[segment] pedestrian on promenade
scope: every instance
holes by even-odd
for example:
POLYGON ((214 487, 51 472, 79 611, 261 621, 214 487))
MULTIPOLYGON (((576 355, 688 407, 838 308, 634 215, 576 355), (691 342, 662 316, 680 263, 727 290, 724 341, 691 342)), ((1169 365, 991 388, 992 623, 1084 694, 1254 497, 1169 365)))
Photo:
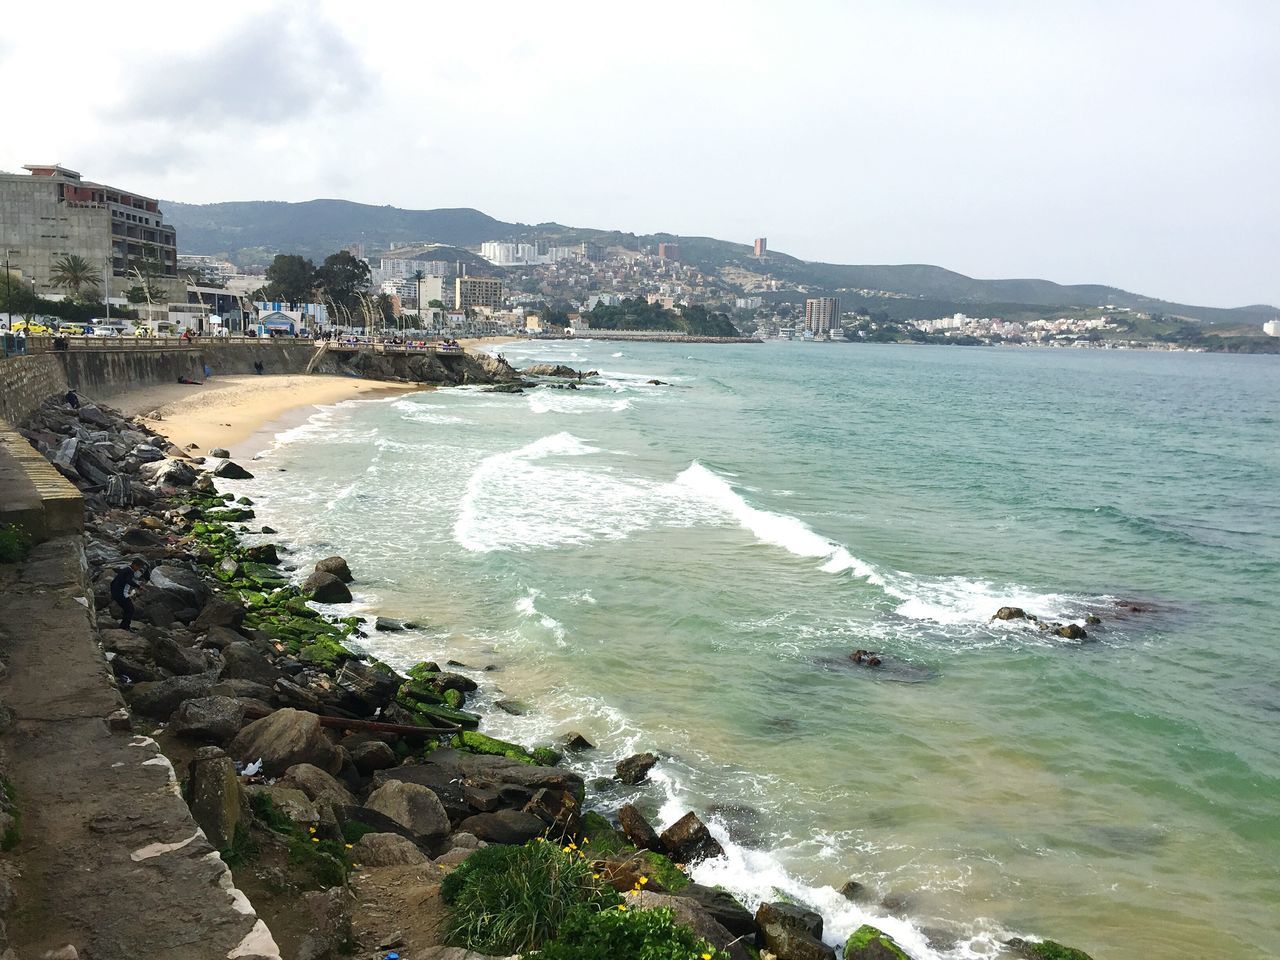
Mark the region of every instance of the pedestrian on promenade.
POLYGON ((141 574, 144 567, 143 561, 135 559, 126 567, 120 568, 111 582, 110 589, 111 597, 121 608, 121 629, 130 631, 134 612, 134 605, 131 599, 132 594, 141 588, 141 574))

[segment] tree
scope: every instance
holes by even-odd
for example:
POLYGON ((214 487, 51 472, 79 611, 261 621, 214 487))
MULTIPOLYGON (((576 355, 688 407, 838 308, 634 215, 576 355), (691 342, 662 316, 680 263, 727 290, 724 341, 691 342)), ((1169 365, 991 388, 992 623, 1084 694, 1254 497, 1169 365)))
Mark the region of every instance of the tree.
POLYGON ((315 270, 316 286, 323 291, 332 302, 348 311, 359 309, 361 296, 368 288, 370 277, 370 269, 366 262, 355 257, 349 251, 341 251, 327 257, 321 266, 315 270))
POLYGON ((263 292, 268 300, 292 303, 311 302, 317 278, 317 271, 312 261, 299 255, 277 254, 265 273, 268 283, 263 292))
POLYGON ((102 282, 102 274, 84 257, 74 254, 68 254, 60 258, 54 263, 50 282, 55 286, 70 290, 74 299, 80 299, 85 290, 96 293, 96 289, 102 282))

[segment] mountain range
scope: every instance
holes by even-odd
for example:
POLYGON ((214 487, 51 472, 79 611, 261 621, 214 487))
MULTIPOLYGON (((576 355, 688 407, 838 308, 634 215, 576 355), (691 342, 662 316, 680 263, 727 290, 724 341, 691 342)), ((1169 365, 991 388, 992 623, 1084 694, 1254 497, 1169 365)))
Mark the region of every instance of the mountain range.
POLYGON ((784 283, 802 286, 813 294, 864 291, 862 297, 879 299, 881 294, 929 300, 937 309, 965 309, 980 305, 1048 307, 1078 307, 1112 305, 1222 325, 1257 325, 1280 316, 1280 309, 1267 305, 1221 308, 1182 304, 1103 285, 1064 285, 1042 279, 978 279, 929 264, 849 265, 806 261, 771 250, 764 261, 754 258, 751 246, 712 238, 657 234, 645 235, 544 223, 534 225, 504 222, 472 208, 413 210, 328 199, 303 202, 243 201, 196 205, 164 200, 162 207, 176 229, 181 253, 225 256, 243 266, 268 263, 275 253, 298 253, 317 260, 352 243, 362 242, 370 252, 399 246, 437 244, 444 248, 422 255, 429 259, 476 259, 461 249, 490 240, 544 240, 564 244, 590 242, 636 250, 655 249, 658 242, 679 242, 681 261, 716 274, 729 268, 751 274, 768 274, 784 283))

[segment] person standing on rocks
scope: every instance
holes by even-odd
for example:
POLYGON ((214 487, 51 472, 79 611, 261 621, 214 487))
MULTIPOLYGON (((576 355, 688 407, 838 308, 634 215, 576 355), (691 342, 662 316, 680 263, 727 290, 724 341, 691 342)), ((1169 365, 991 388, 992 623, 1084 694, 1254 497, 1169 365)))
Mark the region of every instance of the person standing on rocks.
POLYGON ((134 605, 131 599, 131 594, 141 587, 140 576, 144 566, 143 561, 134 559, 129 565, 118 570, 110 585, 111 598, 118 604, 121 610, 121 629, 130 631, 134 610, 134 605))

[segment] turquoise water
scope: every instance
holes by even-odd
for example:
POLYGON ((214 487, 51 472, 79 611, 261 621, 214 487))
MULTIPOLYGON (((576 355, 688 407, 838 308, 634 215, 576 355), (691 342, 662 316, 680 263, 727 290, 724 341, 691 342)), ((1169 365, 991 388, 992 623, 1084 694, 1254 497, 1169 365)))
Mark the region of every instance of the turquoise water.
POLYGON ((784 893, 820 908, 832 943, 866 920, 889 930, 917 957, 998 957, 1001 938, 1044 935, 1088 949, 1100 959, 1273 957, 1280 934, 1280 599, 1280 365, 1268 357, 776 343, 730 346, 545 342, 503 346, 508 360, 565 362, 603 371, 607 386, 500 396, 468 388, 341 405, 280 436, 244 485, 265 521, 287 532, 300 565, 336 551, 350 559, 364 608, 425 623, 421 631, 372 637, 369 647, 399 665, 449 655, 479 669, 483 701, 507 695, 530 705, 524 717, 494 711, 489 732, 536 744, 575 728, 601 745, 587 772, 605 774, 626 753, 653 748, 665 756, 646 787, 597 794, 605 808, 634 798, 665 824, 691 808, 711 813, 729 856, 698 867, 698 879, 727 886, 752 903, 784 893), (1007 603, 1062 621, 1101 617, 1086 643, 1049 638, 1027 623, 988 620, 1007 603), (834 890, 853 877, 873 891, 869 902, 849 903, 834 890), (853 648, 878 650, 886 663, 875 671, 848 662, 853 648))

